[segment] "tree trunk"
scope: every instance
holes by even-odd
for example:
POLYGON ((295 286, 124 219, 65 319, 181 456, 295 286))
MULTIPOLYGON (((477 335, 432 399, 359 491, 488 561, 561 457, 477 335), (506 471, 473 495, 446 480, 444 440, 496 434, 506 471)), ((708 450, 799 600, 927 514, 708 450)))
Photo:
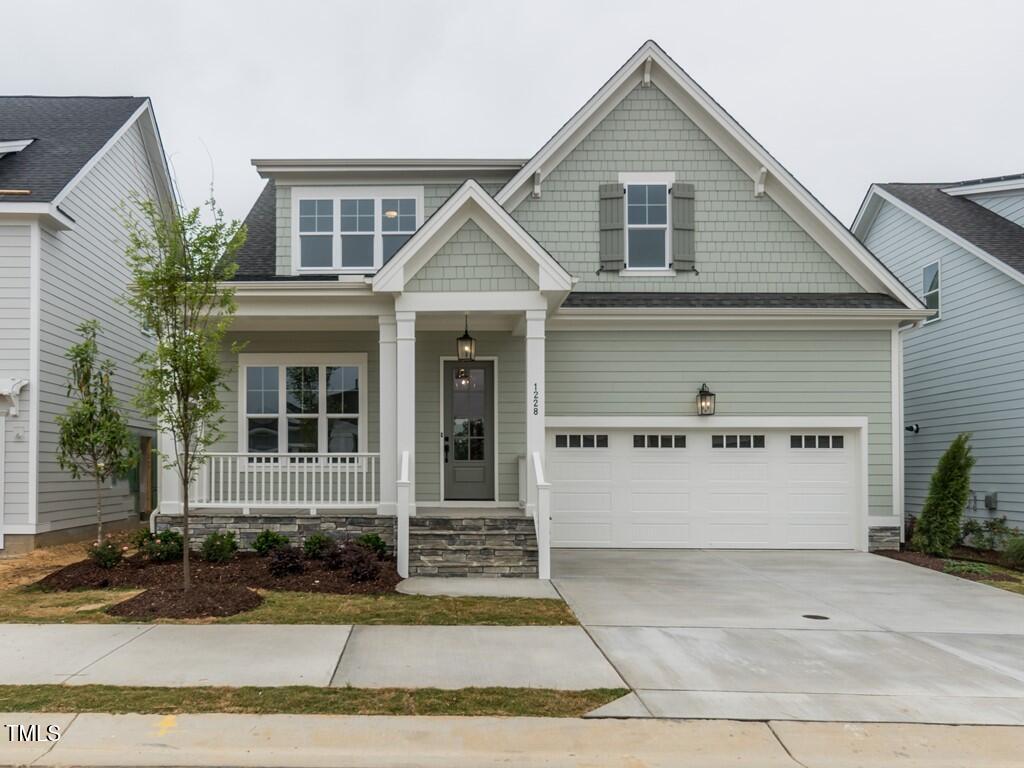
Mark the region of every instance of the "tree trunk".
POLYGON ((102 543, 103 531, 102 506, 102 484, 100 476, 95 474, 96 502, 97 524, 97 542, 102 543))
POLYGON ((190 560, 189 556, 190 546, 189 503, 189 484, 184 481, 182 485, 183 513, 183 587, 186 592, 191 588, 190 567, 190 560))

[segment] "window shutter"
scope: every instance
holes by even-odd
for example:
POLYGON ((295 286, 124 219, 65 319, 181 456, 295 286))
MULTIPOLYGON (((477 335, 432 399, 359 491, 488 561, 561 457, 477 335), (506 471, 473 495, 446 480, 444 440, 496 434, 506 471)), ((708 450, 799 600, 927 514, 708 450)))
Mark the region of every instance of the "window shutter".
POLYGON ((674 183, 672 187, 672 268, 677 271, 689 271, 695 269, 695 244, 694 231, 695 227, 694 208, 694 185, 687 183, 674 183))
POLYGON ((624 253, 624 186, 620 183, 601 184, 599 188, 599 217, 600 239, 599 243, 600 267, 601 271, 613 271, 617 272, 625 268, 624 253))

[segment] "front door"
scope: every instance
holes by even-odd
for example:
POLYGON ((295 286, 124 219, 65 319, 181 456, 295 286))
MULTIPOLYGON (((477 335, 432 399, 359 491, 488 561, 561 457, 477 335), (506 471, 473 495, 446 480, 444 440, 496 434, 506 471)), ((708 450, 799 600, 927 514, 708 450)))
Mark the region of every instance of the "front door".
POLYGON ((444 418, 443 422, 444 498, 448 500, 495 500, 494 485, 493 362, 470 362, 444 361, 444 418))

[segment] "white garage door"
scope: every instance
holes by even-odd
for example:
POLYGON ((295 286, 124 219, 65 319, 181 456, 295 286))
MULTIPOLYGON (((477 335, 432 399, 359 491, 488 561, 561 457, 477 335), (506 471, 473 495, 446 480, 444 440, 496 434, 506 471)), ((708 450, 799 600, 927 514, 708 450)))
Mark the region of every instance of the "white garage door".
POLYGON ((794 430, 630 430, 556 429, 548 432, 547 462, 552 488, 552 547, 855 548, 858 449, 856 431, 818 430, 812 434, 794 430))

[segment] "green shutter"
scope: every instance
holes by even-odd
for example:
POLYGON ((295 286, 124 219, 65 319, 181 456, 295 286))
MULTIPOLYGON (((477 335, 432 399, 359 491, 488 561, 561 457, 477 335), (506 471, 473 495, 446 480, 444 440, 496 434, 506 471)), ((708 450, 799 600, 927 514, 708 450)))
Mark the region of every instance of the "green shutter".
POLYGON ((625 267, 624 256, 624 186, 620 183, 601 184, 599 188, 599 222, 600 234, 599 249, 601 270, 617 272, 625 267))
POLYGON ((672 187, 672 268, 677 271, 692 271, 695 267, 695 244, 694 231, 695 227, 694 208, 694 185, 687 183, 675 183, 672 187))

